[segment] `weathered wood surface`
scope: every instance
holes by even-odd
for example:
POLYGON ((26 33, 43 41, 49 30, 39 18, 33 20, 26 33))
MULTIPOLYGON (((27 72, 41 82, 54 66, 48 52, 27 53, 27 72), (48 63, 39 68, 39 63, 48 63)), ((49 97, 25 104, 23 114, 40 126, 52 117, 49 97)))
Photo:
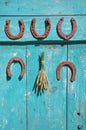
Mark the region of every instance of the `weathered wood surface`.
POLYGON ((85 25, 86 17, 86 0, 50 0, 46 1, 40 0, 14 0, 16 1, 10 0, 0 0, 0 130, 75 130, 79 129, 86 130, 86 23, 85 25), (39 56, 43 50, 45 54, 45 70, 47 74, 49 81, 49 86, 48 90, 44 92, 44 94, 37 96, 37 94, 32 91, 34 86, 37 75, 39 71, 39 56), (6 67, 8 62, 11 58, 17 56, 22 58, 25 64, 26 68, 24 76, 21 81, 17 80, 21 69, 19 64, 14 64, 11 66, 12 74, 12 78, 8 81, 6 78, 6 67), (74 36, 69 40, 65 41, 59 37, 56 31, 56 26, 58 22, 61 17, 64 17, 64 21, 62 25, 62 30, 65 34, 69 34, 71 31, 71 25, 70 20, 72 17, 76 19, 77 25, 77 30, 74 36), (45 30, 45 26, 44 22, 46 18, 50 18, 51 24, 51 29, 50 33, 46 39, 40 40, 36 40, 32 35, 30 31, 30 26, 32 18, 36 18, 36 30, 38 34, 43 34, 45 30), (16 40, 12 40, 7 37, 4 31, 5 22, 7 19, 11 20, 10 26, 10 30, 13 35, 16 35, 19 31, 18 20, 23 19, 25 25, 25 29, 24 36, 20 39, 16 40), (71 72, 67 67, 63 67, 61 71, 61 79, 59 82, 56 78, 56 69, 59 64, 64 61, 71 61, 75 66, 77 71, 76 76, 76 80, 71 83, 70 80, 71 72))
POLYGON ((68 130, 72 130, 70 129, 73 128, 73 130, 76 130, 78 126, 81 126, 82 128, 82 130, 85 130, 86 128, 86 44, 85 46, 84 42, 79 42, 79 44, 77 45, 73 45, 73 44, 68 46, 68 60, 73 62, 75 64, 77 72, 76 79, 74 83, 70 83, 69 80, 70 75, 70 71, 67 72, 69 73, 68 80, 68 103, 67 101, 68 105, 68 130))
POLYGON ((62 24, 62 29, 63 33, 68 34, 71 32, 72 28, 70 20, 72 17, 75 18, 77 25, 77 29, 75 34, 74 35, 69 41, 75 41, 74 44, 78 41, 81 40, 79 41, 84 40, 82 41, 86 40, 86 26, 85 22, 86 18, 85 16, 48 16, 50 17, 46 16, 41 17, 43 16, 36 17, 38 16, 22 17, 11 17, 7 16, 9 17, 1 17, 0 20, 0 41, 7 42, 11 42, 15 41, 13 42, 19 41, 19 42, 23 41, 21 42, 26 42, 26 44, 28 44, 32 42, 32 41, 40 43, 38 42, 40 41, 36 39, 32 36, 30 29, 31 22, 33 18, 36 18, 36 26, 35 28, 37 33, 39 34, 43 34, 45 31, 45 19, 48 18, 50 19, 51 25, 51 29, 49 34, 48 37, 42 40, 39 40, 41 41, 46 42, 50 41, 48 42, 53 42, 53 44, 59 42, 60 42, 64 43, 65 41, 61 38, 59 36, 56 30, 56 28, 57 24, 60 19, 60 18, 64 17, 64 20, 62 24), (19 28, 18 21, 21 19, 23 19, 25 25, 25 29, 23 37, 17 40, 12 40, 7 37, 5 33, 4 29, 6 22, 7 19, 11 20, 10 25, 10 31, 13 35, 17 35, 19 32, 19 28))
POLYGON ((49 0, 45 1, 41 0, 37 1, 39 0, 14 0, 16 1, 10 0, 0 0, 0 15, 64 15, 62 14, 69 15, 73 14, 75 15, 86 14, 86 0, 70 0, 72 1, 68 0, 49 0))

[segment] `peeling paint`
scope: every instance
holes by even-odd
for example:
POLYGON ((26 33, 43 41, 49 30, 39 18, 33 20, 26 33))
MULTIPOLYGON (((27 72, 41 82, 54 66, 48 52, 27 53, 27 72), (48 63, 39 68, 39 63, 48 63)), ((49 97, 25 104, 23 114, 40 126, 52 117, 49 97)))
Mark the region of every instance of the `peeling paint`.
POLYGON ((54 54, 57 56, 59 53, 59 49, 57 48, 58 49, 54 51, 54 54))
POLYGON ((69 92, 72 93, 74 92, 74 85, 73 83, 69 89, 69 92))
POLYGON ((17 57, 17 52, 13 53, 14 58, 16 55, 17 57))
POLYGON ((48 54, 48 60, 49 62, 52 58, 52 52, 51 50, 48 54))
POLYGON ((66 86, 66 84, 67 80, 65 78, 63 81, 64 86, 66 86))
POLYGON ((5 127, 8 123, 7 119, 3 119, 2 128, 3 130, 5 127))
POLYGON ((70 48, 70 53, 74 53, 74 52, 73 48, 70 48))
POLYGON ((31 54, 29 49, 26 56, 27 58, 30 57, 31 54))
POLYGON ((57 2, 55 3, 59 3, 61 1, 59 0, 54 0, 57 2))
POLYGON ((49 49, 57 49, 59 47, 56 45, 42 45, 40 46, 45 47, 49 49))
POLYGON ((49 93, 55 93, 57 91, 57 87, 53 86, 51 87, 49 87, 48 90, 49 93))
POLYGON ((23 95, 29 97, 31 94, 31 92, 28 92, 23 95))
POLYGON ((2 104, 1 104, 3 108, 5 105, 5 100, 3 96, 2 98, 2 104))

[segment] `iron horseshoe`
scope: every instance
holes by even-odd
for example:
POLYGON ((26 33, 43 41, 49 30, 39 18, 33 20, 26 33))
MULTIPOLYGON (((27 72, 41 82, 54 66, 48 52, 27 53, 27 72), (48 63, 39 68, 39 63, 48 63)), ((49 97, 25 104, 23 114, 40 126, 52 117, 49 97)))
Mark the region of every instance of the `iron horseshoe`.
POLYGON ((46 38, 49 34, 51 28, 50 19, 47 18, 45 21, 45 30, 44 34, 41 35, 37 34, 36 29, 35 31, 35 27, 36 19, 32 19, 30 29, 32 34, 34 38, 38 39, 42 39, 46 38))
POLYGON ((25 65, 22 59, 18 57, 14 57, 16 58, 11 58, 9 62, 8 63, 6 70, 7 74, 7 77, 11 78, 12 75, 11 72, 10 68, 12 63, 15 62, 19 62, 19 63, 21 66, 21 72, 19 76, 19 79, 23 79, 22 78, 24 74, 25 69, 25 65))
POLYGON ((10 31, 10 26, 9 28, 10 24, 10 20, 6 20, 5 28, 4 29, 7 36, 9 38, 13 40, 20 39, 24 34, 24 30, 25 28, 23 20, 20 20, 18 21, 19 25, 20 31, 16 36, 12 35, 10 31))
POLYGON ((59 21, 56 28, 58 35, 63 39, 67 40, 71 38, 72 38, 76 31, 77 27, 76 20, 73 18, 71 18, 70 22, 71 20, 72 29, 71 33, 67 35, 63 33, 61 27, 64 20, 63 16, 59 21))
POLYGON ((63 66, 67 66, 71 69, 72 75, 70 80, 72 83, 75 79, 76 74, 76 70, 75 65, 71 62, 68 61, 60 63, 58 67, 57 66, 56 74, 57 80, 60 80, 60 71, 63 66))

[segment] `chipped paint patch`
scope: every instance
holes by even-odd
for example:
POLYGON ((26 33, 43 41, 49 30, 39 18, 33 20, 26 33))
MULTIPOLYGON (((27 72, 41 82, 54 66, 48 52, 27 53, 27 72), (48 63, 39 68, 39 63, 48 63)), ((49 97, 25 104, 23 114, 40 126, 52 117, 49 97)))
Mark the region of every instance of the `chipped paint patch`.
POLYGON ((2 98, 2 104, 1 104, 3 108, 5 105, 5 100, 3 96, 2 98))
POLYGON ((28 96, 27 97, 31 95, 31 92, 28 92, 24 94, 24 96, 28 96))
POLYGON ((70 53, 74 53, 74 52, 73 48, 70 48, 70 53))
POLYGON ((61 0, 56 0, 56 3, 59 3, 60 1, 61 0))
POLYGON ((74 85, 72 84, 69 89, 69 92, 72 93, 73 93, 74 89, 74 85))
POLYGON ((57 91, 57 87, 55 86, 51 86, 53 87, 49 87, 48 90, 49 93, 55 93, 57 91))
POLYGON ((63 80, 64 88, 66 85, 66 81, 67 83, 66 79, 63 80))
POLYGON ((2 128, 3 130, 5 127, 8 123, 7 119, 3 119, 2 128))
POLYGON ((30 57, 31 54, 29 49, 26 55, 27 58, 30 57))
POLYGON ((48 60, 49 62, 52 58, 52 52, 53 51, 49 52, 48 56, 48 60))
POLYGON ((54 51, 54 54, 57 55, 59 54, 59 50, 58 47, 56 51, 54 51))
POLYGON ((42 45, 40 46, 45 47, 49 49, 57 49, 57 45, 42 45))
POLYGON ((13 53, 14 58, 16 55, 17 57, 17 52, 13 53))

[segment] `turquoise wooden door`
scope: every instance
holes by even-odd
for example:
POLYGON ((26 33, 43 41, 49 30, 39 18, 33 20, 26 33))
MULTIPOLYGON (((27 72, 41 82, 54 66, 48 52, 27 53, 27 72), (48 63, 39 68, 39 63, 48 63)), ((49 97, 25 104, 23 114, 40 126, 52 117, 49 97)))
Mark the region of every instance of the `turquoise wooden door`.
POLYGON ((70 1, 66 0, 60 1, 62 0, 49 0, 47 1, 39 0, 39 2, 36 0, 30 1, 32 0, 17 0, 13 1, 9 0, 3 0, 5 1, 0 0, 0 61, 0 130, 77 130, 79 129, 86 130, 86 23, 85 25, 86 17, 86 0, 74 0, 70 1), (44 52, 44 60, 45 70, 48 78, 49 84, 48 89, 43 93, 38 95, 33 88, 36 87, 36 79, 40 69, 40 63, 39 58, 42 52, 44 52), (58 21, 64 16, 64 21, 62 24, 62 30, 65 34, 69 34, 72 28, 71 26, 70 19, 73 18, 76 20, 77 26, 77 30, 74 36, 69 40, 63 40, 58 34, 56 30, 56 25, 57 27, 58 21), (46 39, 38 40, 32 36, 30 29, 32 18, 36 18, 36 23, 35 28, 38 34, 43 34, 45 30, 45 24, 44 22, 46 18, 50 18, 51 28, 50 32, 46 39), (20 65, 17 63, 11 65, 12 76, 10 80, 7 79, 6 68, 8 63, 10 59, 15 57, 18 57, 22 59, 25 65, 25 71, 24 76, 21 81, 18 79, 21 69, 20 65), (22 38, 15 40, 9 39, 5 33, 5 28, 6 20, 10 20, 10 32, 14 35, 18 34, 19 28, 18 21, 22 19, 25 26, 24 34, 22 38), (61 79, 57 81, 56 74, 56 70, 59 64, 64 61, 70 61, 75 65, 76 69, 76 77, 74 82, 70 81, 71 74, 70 68, 64 66, 61 70, 61 79))

